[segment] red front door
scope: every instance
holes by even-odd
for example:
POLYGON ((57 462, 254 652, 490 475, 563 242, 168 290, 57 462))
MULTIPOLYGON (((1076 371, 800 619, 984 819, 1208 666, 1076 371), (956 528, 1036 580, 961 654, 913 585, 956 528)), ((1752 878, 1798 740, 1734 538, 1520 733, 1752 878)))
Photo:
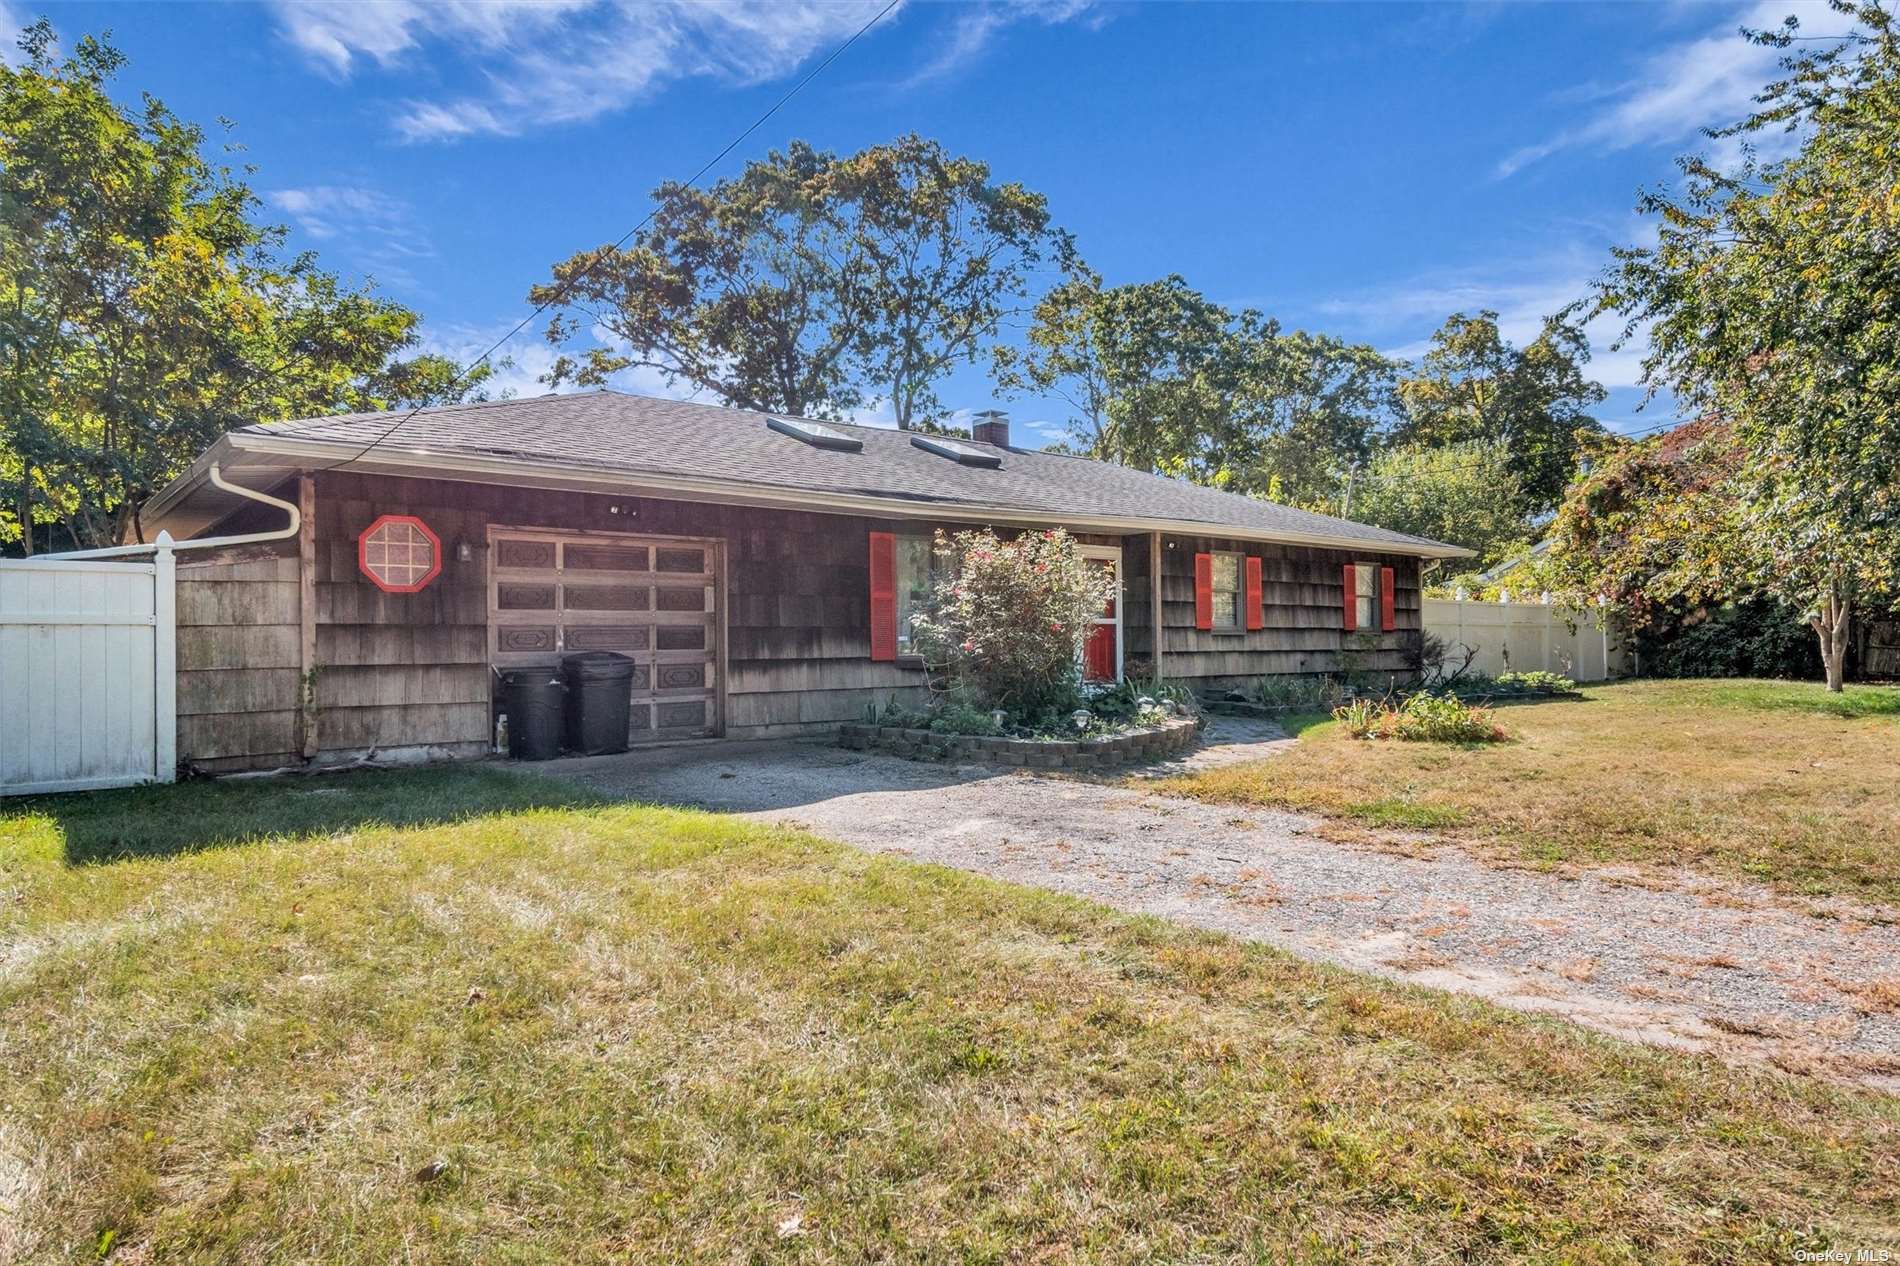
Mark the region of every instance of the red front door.
MULTIPOLYGON (((1117 598, 1111 597, 1096 619, 1083 648, 1083 679, 1090 683, 1113 682, 1118 679, 1118 643, 1119 627, 1117 598)), ((1106 558, 1089 558, 1089 565, 1107 570, 1112 576, 1118 574, 1117 561, 1106 558)))

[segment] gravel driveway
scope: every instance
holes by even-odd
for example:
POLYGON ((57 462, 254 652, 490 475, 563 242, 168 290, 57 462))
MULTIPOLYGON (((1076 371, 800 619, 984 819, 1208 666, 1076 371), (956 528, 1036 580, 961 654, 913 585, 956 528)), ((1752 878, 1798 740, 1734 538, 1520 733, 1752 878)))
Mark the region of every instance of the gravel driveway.
MULTIPOLYGON (((1271 944, 1304 957, 1556 1015, 1620 1036, 1753 1059, 1900 1091, 1900 928, 1889 913, 1836 901, 1821 905, 1778 896, 1760 887, 1695 878, 1666 881, 1618 867, 1553 872, 1496 866, 1449 845, 1384 849, 1331 842, 1314 835, 1315 820, 1295 814, 1209 805, 1093 782, 971 767, 945 768, 801 742, 674 748, 532 767, 629 799, 692 806, 802 825, 838 841, 1039 886, 1271 944)), ((1261 758, 1283 742, 1271 728, 1217 721, 1208 745, 1171 769, 1261 758)))

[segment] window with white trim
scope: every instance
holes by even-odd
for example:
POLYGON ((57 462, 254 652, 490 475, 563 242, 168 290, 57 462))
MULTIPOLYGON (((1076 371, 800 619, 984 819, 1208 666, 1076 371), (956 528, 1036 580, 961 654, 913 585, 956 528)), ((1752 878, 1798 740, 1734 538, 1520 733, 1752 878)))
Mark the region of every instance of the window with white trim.
POLYGON ((894 539, 895 596, 898 648, 900 654, 915 653, 912 631, 913 615, 927 604, 939 565, 935 556, 932 537, 920 535, 897 535, 894 539))
POLYGON ((1216 552, 1211 555, 1211 571, 1212 627, 1214 631, 1239 631, 1243 630, 1242 579, 1242 556, 1237 553, 1216 552))
POLYGON ((1358 630, 1375 630, 1379 629, 1379 592, 1380 566, 1375 563, 1361 561, 1354 563, 1355 598, 1355 623, 1358 630))

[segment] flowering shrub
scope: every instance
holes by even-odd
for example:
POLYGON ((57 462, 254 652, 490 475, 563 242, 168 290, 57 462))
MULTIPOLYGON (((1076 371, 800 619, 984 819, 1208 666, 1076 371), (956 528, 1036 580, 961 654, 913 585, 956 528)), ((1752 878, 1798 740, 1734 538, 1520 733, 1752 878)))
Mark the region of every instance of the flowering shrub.
POLYGON ((1447 742, 1492 742, 1505 740, 1506 732, 1496 723, 1492 709, 1463 703, 1455 697, 1415 694, 1399 706, 1383 700, 1357 699, 1336 709, 1333 714, 1352 738, 1447 742))
POLYGON ((1115 581, 1105 570, 1088 566, 1068 533, 1055 529, 1004 540, 987 530, 936 534, 935 552, 947 564, 923 609, 913 616, 913 638, 934 674, 984 706, 1024 716, 1075 706, 1080 652, 1093 620, 1114 595, 1115 581))

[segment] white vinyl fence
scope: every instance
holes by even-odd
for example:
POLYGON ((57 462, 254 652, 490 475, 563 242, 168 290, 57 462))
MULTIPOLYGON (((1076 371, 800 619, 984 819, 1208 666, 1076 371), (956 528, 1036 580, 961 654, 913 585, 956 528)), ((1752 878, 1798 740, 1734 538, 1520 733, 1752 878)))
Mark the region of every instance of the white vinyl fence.
POLYGON ((1614 619, 1604 609, 1574 611, 1544 601, 1494 602, 1429 598, 1423 599, 1423 628, 1448 643, 1453 665, 1463 660, 1467 648, 1477 651, 1472 670, 1494 675, 1509 671, 1550 671, 1581 682, 1612 680, 1630 673, 1629 651, 1614 619))
POLYGON ((161 546, 148 561, 0 560, 0 796, 80 790, 174 780, 176 761, 175 589, 173 553, 161 546))

